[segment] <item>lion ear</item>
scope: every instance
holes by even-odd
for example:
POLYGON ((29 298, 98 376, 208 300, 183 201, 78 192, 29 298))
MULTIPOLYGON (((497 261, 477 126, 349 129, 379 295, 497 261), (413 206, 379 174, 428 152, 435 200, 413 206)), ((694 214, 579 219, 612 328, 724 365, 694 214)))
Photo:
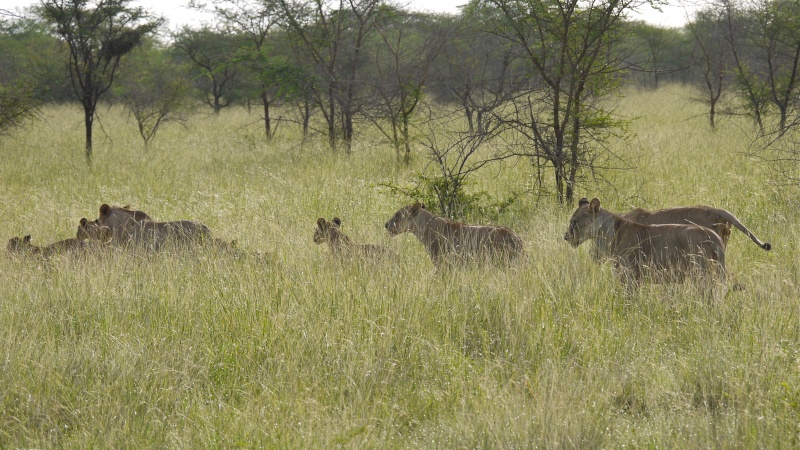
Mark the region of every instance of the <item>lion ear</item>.
POLYGON ((323 218, 318 218, 317 223, 317 224, 320 228, 324 228, 325 224, 326 224, 326 220, 323 218))
POLYGON ((80 226, 85 227, 87 225, 88 221, 86 218, 81 218, 79 224, 80 222, 80 226))
POLYGON ((332 220, 333 224, 338 227, 340 227, 342 223, 340 218, 336 217, 335 216, 332 220))
POLYGON ((588 198, 584 197, 585 198, 580 199, 578 205, 579 207, 583 207, 585 205, 589 204, 589 202, 588 198))
POLYGON ((101 216, 107 216, 110 212, 111 207, 107 204, 102 204, 99 210, 101 216))
POLYGON ((31 235, 25 235, 23 238, 23 242, 28 243, 32 242, 31 241, 31 235))
POLYGON ((596 198, 593 198, 589 205, 589 209, 594 213, 598 212, 600 208, 600 200, 596 198))
POLYGON ((424 205, 422 203, 418 202, 417 202, 413 204, 409 210, 409 211, 412 215, 417 213, 416 212, 421 208, 424 209, 424 205))

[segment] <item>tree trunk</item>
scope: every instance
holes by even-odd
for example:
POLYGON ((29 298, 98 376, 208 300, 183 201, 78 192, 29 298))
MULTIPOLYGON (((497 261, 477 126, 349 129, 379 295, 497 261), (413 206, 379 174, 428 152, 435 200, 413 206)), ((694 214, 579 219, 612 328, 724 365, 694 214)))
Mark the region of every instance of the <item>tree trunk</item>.
POLYGON ((90 99, 84 99, 88 103, 84 104, 85 128, 85 155, 88 165, 92 164, 92 156, 93 139, 92 135, 93 125, 93 121, 95 108, 90 99))
POLYGON ((710 105, 709 117, 710 127, 713 132, 715 129, 715 114, 716 100, 712 99, 710 105))
POLYGON ((306 100, 304 104, 303 113, 303 142, 308 138, 311 110, 311 108, 308 100, 306 100))
POLYGON ((467 119, 469 132, 470 134, 474 134, 475 129, 474 127, 474 123, 472 111, 469 106, 464 106, 465 115, 467 119))
POLYGON ((333 152, 337 151, 336 122, 336 114, 335 87, 335 83, 330 83, 328 90, 328 98, 329 112, 326 118, 327 122, 329 143, 333 152))
POLYGON ((272 133, 270 119, 270 103, 267 91, 262 91, 261 96, 264 111, 264 115, 265 135, 268 142, 272 137, 272 133))
POLYGON ((410 141, 410 135, 409 128, 408 117, 404 116, 402 126, 403 126, 402 131, 403 139, 405 148, 404 163, 407 167, 410 163, 410 156, 411 152, 410 141))
POLYGON ((391 116, 389 120, 391 124, 392 142, 395 149, 396 156, 396 160, 399 162, 401 159, 401 150, 400 133, 398 132, 399 126, 395 117, 391 116))
POLYGON ((574 196, 574 190, 577 179, 577 174, 580 163, 579 159, 580 149, 580 142, 582 126, 581 118, 582 112, 581 106, 582 104, 582 94, 584 90, 585 81, 580 81, 573 97, 574 109, 572 120, 572 127, 570 149, 570 167, 569 176, 567 180, 566 193, 566 202, 571 203, 574 196))
POLYGON ((346 145, 345 149, 347 154, 350 154, 352 150, 353 128, 353 115, 352 111, 347 110, 344 114, 344 122, 343 137, 346 145))
POLYGON ((560 161, 556 164, 554 164, 554 168, 556 181, 557 197, 560 204, 564 204, 565 202, 563 172, 563 165, 560 161))

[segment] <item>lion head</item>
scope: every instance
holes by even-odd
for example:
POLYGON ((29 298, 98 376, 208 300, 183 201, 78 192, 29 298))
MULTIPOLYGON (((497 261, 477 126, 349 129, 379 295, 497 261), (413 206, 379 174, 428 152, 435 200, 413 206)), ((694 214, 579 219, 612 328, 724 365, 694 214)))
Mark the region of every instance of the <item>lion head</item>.
POLYGON ((110 228, 100 224, 99 220, 89 221, 83 217, 80 221, 76 236, 78 240, 91 240, 105 243, 110 241, 112 238, 112 232, 110 228))
POLYGON ((568 229, 563 238, 572 246, 576 247, 592 237, 596 232, 596 217, 600 209, 600 200, 595 198, 590 201, 586 198, 582 198, 579 202, 578 208, 571 217, 568 229))
POLYGON ((317 226, 313 238, 315 243, 320 244, 326 242, 335 247, 349 243, 349 238, 343 234, 340 227, 342 223, 338 217, 334 217, 330 222, 323 218, 319 218, 317 221, 317 226))
POLYGON ((404 207, 397 211, 385 225, 385 227, 391 236, 395 236, 407 232, 411 230, 411 222, 421 209, 426 209, 425 205, 419 202, 414 203, 414 204, 404 207))
POLYGON ((30 253, 34 252, 39 251, 39 248, 31 244, 31 235, 26 235, 23 237, 14 237, 9 240, 7 245, 7 249, 8 253, 13 254, 17 254, 30 253))

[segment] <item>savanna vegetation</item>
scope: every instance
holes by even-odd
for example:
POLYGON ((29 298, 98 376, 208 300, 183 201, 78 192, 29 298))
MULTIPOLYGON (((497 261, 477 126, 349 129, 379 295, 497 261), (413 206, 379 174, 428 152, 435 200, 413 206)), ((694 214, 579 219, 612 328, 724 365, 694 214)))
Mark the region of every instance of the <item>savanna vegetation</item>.
POLYGON ((75 236, 80 218, 95 219, 101 204, 130 205, 160 220, 199 220, 228 245, 150 253, 109 246, 81 254, 1 258, 0 448, 173 447, 391 447, 749 448, 800 446, 800 308, 798 304, 798 84, 800 45, 797 6, 792 1, 714 2, 699 10, 682 29, 666 29, 626 20, 645 1, 474 0, 453 16, 414 12, 379 0, 218 0, 188 3, 213 14, 213 22, 168 31, 163 20, 129 0, 45 0, 25 11, 0 10, 0 184, 0 237, 31 235, 38 246, 75 236), (575 250, 562 239, 576 201, 597 196, 610 211, 702 204, 729 209, 774 250, 765 253, 735 229, 726 254, 731 283, 746 289, 707 295, 692 284, 648 285, 633 293, 624 290, 608 264, 594 262, 587 243, 575 250), (398 208, 420 199, 438 214, 471 222, 509 226, 523 239, 529 259, 509 267, 434 267, 419 242, 407 233, 390 239, 383 225, 398 208), (385 245, 395 257, 367 260, 338 256, 312 239, 318 218, 342 218, 342 230, 355 242, 385 245))
MULTIPOLYGON (((630 117, 616 113, 610 101, 624 85, 653 89, 668 81, 694 86, 693 98, 706 105, 704 114, 712 130, 721 118, 743 117, 753 122, 749 152, 775 164, 780 181, 797 181, 798 78, 800 61, 800 18, 792 1, 745 2, 721 1, 700 8, 683 28, 663 28, 628 20, 628 14, 650 3, 639 0, 584 2, 576 0, 474 0, 465 4, 458 15, 422 13, 380 0, 220 0, 188 2, 188 6, 211 14, 209 22, 170 30, 163 19, 130 0, 44 0, 23 11, 0 10, 0 135, 23 128, 41 105, 79 103, 83 110, 85 160, 92 165, 96 128, 103 125, 100 104, 121 106, 135 118, 144 149, 151 147, 167 124, 185 124, 188 116, 202 112, 218 114, 228 108, 245 107, 259 112, 251 123, 260 125, 264 142, 291 127, 303 129, 296 143, 326 139, 330 151, 350 153, 359 140, 392 144, 397 158, 408 166, 415 153, 430 158, 439 170, 434 176, 418 174, 418 180, 441 214, 464 218, 476 202, 465 195, 473 174, 496 162, 533 164, 537 170, 537 190, 564 203, 575 202, 577 189, 598 184, 608 185, 614 169, 634 166, 609 144, 627 136, 630 117)), ((496 201, 498 205, 510 204, 518 192, 496 201)))
MULTIPOLYGON (((746 290, 706 299, 690 285, 649 286, 627 297, 607 264, 593 263, 588 245, 573 249, 562 238, 573 209, 536 189, 543 174, 524 159, 497 161, 472 174, 466 194, 516 199, 500 208, 486 201, 467 218, 511 227, 522 236, 530 260, 509 269, 486 267, 436 271, 414 236, 387 237, 383 222, 411 199, 403 194, 436 168, 417 155, 406 165, 375 128, 353 140, 350 153, 332 152, 326 139, 302 140, 300 127, 281 129, 267 142, 259 112, 234 105, 219 114, 187 116, 186 127, 167 126, 145 151, 135 118, 120 106, 101 106, 102 139, 95 140, 92 166, 84 163, 84 137, 79 105, 42 107, 39 120, 2 142, 0 237, 30 234, 38 245, 73 236, 80 217, 94 218, 101 203, 130 204, 158 219, 193 219, 207 224, 217 238, 236 241, 242 255, 162 253, 143 256, 112 248, 102 254, 48 259, 0 258, 0 351, 0 448, 170 447, 175 448, 244 447, 307 448, 331 447, 474 448, 537 447, 774 448, 800 445, 800 308, 798 304, 800 219, 793 188, 773 183, 773 168, 749 155, 751 119, 735 117, 719 120, 711 133, 705 105, 690 101, 691 87, 663 84, 658 90, 623 89, 623 95, 605 100, 631 121, 629 138, 610 138, 608 146, 634 169, 606 171, 606 183, 577 187, 576 196, 600 197, 609 210, 703 204, 727 208, 774 248, 765 253, 735 229, 726 253, 730 273, 746 290), (336 259, 312 240, 317 218, 339 216, 352 240, 388 245, 399 258, 378 263, 336 259)), ((424 144, 413 144, 412 155, 426 154, 424 144)), ((476 151, 492 153, 493 142, 476 151)))

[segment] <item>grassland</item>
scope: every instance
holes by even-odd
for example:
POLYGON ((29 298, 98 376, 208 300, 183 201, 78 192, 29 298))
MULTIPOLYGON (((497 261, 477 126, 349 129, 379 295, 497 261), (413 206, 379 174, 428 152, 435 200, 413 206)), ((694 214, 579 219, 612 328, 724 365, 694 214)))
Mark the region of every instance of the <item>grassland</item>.
MULTIPOLYGON (((708 130, 701 106, 688 102, 689 90, 673 86, 654 92, 630 92, 620 100, 620 113, 634 118, 635 140, 614 147, 638 168, 609 174, 617 189, 582 187, 577 196, 598 196, 609 209, 706 204, 727 208, 775 249, 766 253, 734 230, 727 257, 729 270, 748 289, 709 301, 687 286, 647 286, 635 297, 624 296, 609 267, 592 263, 587 247, 572 249, 561 239, 573 206, 559 206, 547 197, 525 196, 497 220, 523 235, 531 261, 510 270, 477 268, 437 273, 413 235, 389 238, 382 225, 407 200, 390 195, 379 183, 406 183, 425 163, 417 157, 409 168, 396 164, 392 149, 361 136, 352 155, 333 154, 320 145, 297 146, 287 126, 273 144, 262 143, 255 117, 239 110, 191 120, 189 129, 165 128, 147 153, 122 110, 102 110, 93 168, 84 164, 81 116, 74 107, 47 107, 42 121, 14 138, 0 141, 4 161, 0 169, 0 236, 31 234, 39 245, 72 236, 81 217, 95 218, 100 203, 129 204, 159 219, 194 219, 206 223, 217 237, 233 240, 250 255, 239 259, 213 254, 136 256, 113 250, 99 257, 25 260, 0 257, 0 448, 326 448, 330 447, 407 448, 782 448, 800 445, 800 328, 798 207, 793 193, 771 183, 769 169, 746 156, 745 124, 724 122, 715 134, 708 130), (354 241, 388 244, 400 257, 382 264, 335 260, 311 239, 316 218, 337 215, 354 241)), ((533 171, 523 162, 480 174, 473 187, 500 196, 532 183, 533 171)))

